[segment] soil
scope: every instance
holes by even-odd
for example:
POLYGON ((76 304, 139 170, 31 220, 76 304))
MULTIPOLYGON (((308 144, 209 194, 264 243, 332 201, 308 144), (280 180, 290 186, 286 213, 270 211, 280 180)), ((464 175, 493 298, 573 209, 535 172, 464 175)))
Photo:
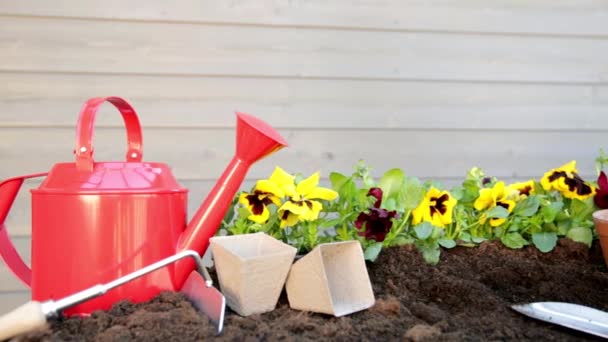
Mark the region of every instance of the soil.
POLYGON ((14 341, 198 341, 211 338, 234 341, 283 340, 311 341, 326 340, 351 341, 403 340, 408 341, 556 341, 595 340, 593 336, 528 318, 510 309, 509 305, 534 301, 562 301, 587 305, 608 311, 608 272, 598 244, 590 248, 568 240, 561 240, 554 251, 544 254, 532 248, 521 250, 510 250, 494 242, 486 242, 476 248, 457 247, 443 253, 438 265, 427 265, 413 247, 386 248, 375 263, 367 265, 377 303, 370 309, 339 318, 326 315, 291 310, 284 292, 275 311, 242 318, 227 308, 223 334, 216 336, 214 326, 181 295, 176 293, 162 293, 150 302, 139 304, 120 302, 107 312, 95 312, 91 317, 62 319, 54 322, 49 330, 19 337, 14 341))

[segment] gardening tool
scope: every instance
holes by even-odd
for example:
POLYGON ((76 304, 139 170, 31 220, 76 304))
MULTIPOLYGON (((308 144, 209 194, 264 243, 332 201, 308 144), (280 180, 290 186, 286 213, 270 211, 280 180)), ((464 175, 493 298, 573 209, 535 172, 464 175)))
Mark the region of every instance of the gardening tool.
POLYGON ((194 258, 199 273, 195 272, 191 273, 182 290, 198 309, 205 313, 217 326, 219 334, 222 331, 225 307, 225 298, 213 285, 211 278, 202 264, 200 257, 195 251, 186 250, 172 256, 159 261, 105 284, 99 284, 58 300, 48 300, 43 302, 31 301, 21 306, 0 318, 0 341, 8 338, 45 327, 48 319, 57 317, 62 310, 101 295, 110 290, 186 257, 194 258), (201 280, 201 273, 205 278, 203 287, 199 287, 201 280))
MULTIPOLYGON (((140 124, 135 111, 124 99, 118 97, 90 98, 82 107, 77 124, 74 162, 55 164, 49 173, 37 174, 12 178, 0 183, 0 254, 9 267, 32 291, 32 299, 40 302, 50 299, 62 298, 98 283, 105 283, 183 250, 190 249, 202 255, 209 245, 209 238, 214 235, 252 163, 285 146, 285 141, 272 127, 251 115, 237 113, 236 138, 236 153, 210 193, 187 225, 187 190, 179 185, 165 163, 142 162, 142 137, 140 124), (92 141, 94 121, 97 110, 106 101, 114 105, 120 112, 126 127, 127 147, 126 162, 94 162, 92 141), (3 224, 20 187, 26 178, 47 176, 39 187, 31 190, 32 216, 32 257, 30 270, 16 251, 3 224)), ((99 297, 64 310, 65 315, 86 314, 99 309, 109 309, 113 303, 126 298, 138 303, 148 300, 163 290, 178 291, 195 268, 194 262, 189 259, 180 261, 114 289, 99 297)))
POLYGON ((576 304, 561 302, 536 302, 534 303, 515 305, 511 306, 511 308, 521 313, 530 317, 559 325, 605 338, 608 338, 608 313, 586 306, 576 304))

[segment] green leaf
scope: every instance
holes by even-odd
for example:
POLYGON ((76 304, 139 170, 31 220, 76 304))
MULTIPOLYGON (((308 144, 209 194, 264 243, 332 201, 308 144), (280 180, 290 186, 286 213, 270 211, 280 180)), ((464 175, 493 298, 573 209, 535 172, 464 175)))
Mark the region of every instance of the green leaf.
POLYGON ((405 176, 404 172, 398 168, 394 168, 384 173, 377 185, 382 189, 383 193, 383 200, 390 198, 396 198, 398 197, 403 185, 405 176))
POLYGON ((348 177, 336 172, 331 172, 329 178, 330 176, 330 181, 333 189, 339 193, 340 198, 345 200, 354 197, 356 193, 356 186, 352 178, 348 177))
POLYGON ((423 199, 426 193, 426 191, 420 181, 415 177, 406 177, 404 181, 403 188, 403 194, 404 196, 403 205, 406 211, 415 209, 420 203, 423 199))
POLYGON ((590 215, 595 209, 593 205, 593 200, 591 196, 588 200, 582 201, 578 199, 573 199, 570 206, 572 217, 584 218, 590 215))
POLYGON ((391 246, 401 246, 411 244, 414 242, 413 238, 401 235, 395 238, 390 245, 391 246))
POLYGON ((237 213, 238 211, 238 217, 242 218, 246 218, 250 216, 252 214, 250 210, 246 207, 239 207, 237 213))
POLYGON ((334 190, 339 192, 340 190, 349 179, 349 177, 337 172, 331 172, 329 176, 330 181, 334 190))
POLYGON ((454 248, 456 246, 456 242, 454 240, 445 238, 441 238, 443 239, 438 239, 437 243, 438 242, 440 246, 450 249, 450 248, 454 248))
POLYGON ((524 199, 519 202, 514 209, 514 214, 520 216, 525 217, 529 217, 534 215, 538 210, 540 206, 540 201, 538 196, 532 195, 524 199))
POLYGON ((525 239, 517 232, 512 232, 514 233, 509 233, 502 236, 500 240, 503 244, 509 248, 515 249, 519 249, 524 247, 527 243, 525 239))
POLYGON ((364 256, 365 260, 368 260, 374 262, 377 258, 379 255, 382 249, 382 244, 381 242, 377 242, 372 244, 365 249, 364 256))
POLYGON ((321 227, 334 227, 342 223, 343 219, 344 218, 339 217, 337 218, 336 218, 328 220, 321 220, 319 224, 320 224, 321 227))
POLYGON ((478 244, 482 242, 487 240, 487 239, 483 237, 473 236, 471 240, 473 242, 478 244))
POLYGON ((571 240, 579 242, 584 243, 589 247, 591 247, 592 242, 593 238, 592 230, 589 228, 580 227, 576 227, 571 229, 570 229, 566 235, 566 237, 570 238, 571 240))
POLYGON ((417 237, 422 240, 426 239, 431 236, 431 235, 433 231, 433 226, 431 223, 427 222, 423 222, 416 226, 414 229, 415 232, 417 237))
POLYGON ((461 232, 459 235, 459 239, 465 242, 470 242, 471 240, 472 239, 470 234, 466 232, 461 232))
POLYGON ((435 243, 430 245, 425 244, 421 246, 418 246, 426 262, 430 264, 437 264, 439 261, 441 250, 440 252, 439 245, 435 243))
POLYGON ((557 222, 558 234, 561 236, 563 236, 567 234, 567 233, 571 228, 572 227, 570 222, 569 220, 565 220, 563 221, 559 221, 557 222))
POLYGON ((496 206, 486 211, 486 214, 485 212, 487 218, 505 218, 509 216, 509 213, 507 209, 501 206, 496 206))
POLYGON ((382 203, 381 207, 389 211, 396 210, 398 209, 396 200, 393 198, 389 198, 382 202, 382 203))
POLYGON ((460 186, 454 186, 450 191, 452 197, 458 201, 463 198, 465 190, 464 187, 460 186))
POLYGON ((557 202, 553 202, 548 205, 541 208, 541 211, 544 221, 548 223, 552 222, 556 219, 557 215, 563 207, 563 202, 559 201, 557 202))
POLYGON ((532 241, 539 250, 544 253, 551 251, 556 245, 557 241, 557 234, 554 232, 542 232, 538 233, 532 234, 532 241))

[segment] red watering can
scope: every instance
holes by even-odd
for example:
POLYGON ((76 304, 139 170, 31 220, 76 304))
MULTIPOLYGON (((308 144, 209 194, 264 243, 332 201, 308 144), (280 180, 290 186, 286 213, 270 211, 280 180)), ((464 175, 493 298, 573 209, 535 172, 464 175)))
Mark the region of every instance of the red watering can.
MULTIPOLYGON (((186 249, 194 250, 201 254, 206 251, 210 239, 216 232, 249 167, 256 161, 286 145, 285 141, 272 127, 250 115, 237 112, 236 153, 216 184, 188 224, 187 221, 187 190, 179 185, 165 163, 142 162, 142 137, 140 123, 135 111, 126 101, 118 97, 91 98, 84 104, 78 119, 76 137, 75 162, 55 164, 50 172, 11 178, 0 183, 0 255, 9 267, 32 291, 32 299, 38 301, 61 298, 96 284, 107 282, 186 249), (106 101, 114 105, 121 113, 126 127, 128 147, 125 162, 94 162, 93 157, 92 135, 96 111, 106 101), (26 178, 47 176, 37 189, 32 189, 32 248, 31 269, 22 261, 9 238, 4 222, 21 185, 26 178)), ((86 314, 99 309, 108 309, 117 301, 127 299, 137 302, 147 301, 163 290, 178 291, 196 265, 191 261, 182 261, 116 288, 97 298, 78 305, 66 311, 65 315, 86 314)))

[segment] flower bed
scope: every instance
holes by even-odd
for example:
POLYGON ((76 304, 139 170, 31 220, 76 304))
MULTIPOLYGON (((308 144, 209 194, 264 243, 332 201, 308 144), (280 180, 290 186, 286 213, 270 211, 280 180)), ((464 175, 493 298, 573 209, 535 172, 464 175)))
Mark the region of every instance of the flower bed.
MULTIPOLYGON (((375 260, 382 248, 414 244, 430 264, 439 262, 441 247, 449 249, 458 245, 473 247, 484 241, 497 240, 509 248, 518 249, 531 245, 543 252, 551 251, 556 245, 558 238, 565 237, 590 246, 596 235, 591 214, 600 207, 608 207, 608 182, 604 173, 600 173, 598 185, 585 181, 579 176, 575 160, 548 171, 541 177, 518 183, 508 184, 494 177, 488 176, 479 168, 471 168, 462 184, 449 189, 434 181, 422 182, 414 177, 407 177, 402 169, 393 169, 386 172, 376 181, 371 175, 370 168, 360 161, 352 175, 345 175, 335 172, 328 175, 333 189, 318 187, 320 174, 316 173, 307 178, 290 174, 278 166, 268 179, 259 180, 251 191, 240 194, 224 221, 222 229, 227 235, 264 232, 298 248, 304 254, 320 243, 337 241, 358 240, 364 247, 366 260, 375 260)), ((602 153, 598 159, 598 170, 602 169, 608 158, 602 153)))
POLYGON ((427 264, 417 250, 411 246, 388 248, 381 252, 376 262, 367 264, 377 301, 371 309, 340 318, 291 310, 284 295, 280 299, 277 309, 271 312, 242 318, 228 309, 222 336, 216 336, 214 326, 179 294, 165 293, 148 303, 133 305, 123 301, 107 312, 98 312, 87 318, 72 318, 54 323, 51 330, 22 337, 18 341, 197 341, 214 338, 221 340, 374 340, 449 341, 474 340, 478 341, 499 340, 533 341, 540 340, 572 341, 593 340, 591 336, 525 317, 508 308, 511 304, 545 300, 568 301, 608 310, 608 274, 598 247, 595 243, 591 249, 567 239, 560 239, 553 252, 543 253, 532 247, 515 250, 508 249, 495 241, 482 242, 478 248, 456 247, 443 253, 441 262, 436 265, 427 264))

